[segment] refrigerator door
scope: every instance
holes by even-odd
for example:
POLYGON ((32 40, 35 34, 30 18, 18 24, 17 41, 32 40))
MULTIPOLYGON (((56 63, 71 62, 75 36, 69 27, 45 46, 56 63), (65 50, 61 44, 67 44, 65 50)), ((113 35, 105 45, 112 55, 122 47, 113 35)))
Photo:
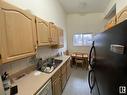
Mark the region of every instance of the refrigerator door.
MULTIPOLYGON (((94 44, 96 51, 96 64, 94 69, 95 71, 96 82, 97 82, 100 93, 100 95, 127 95, 127 91, 126 93, 127 87, 127 21, 125 21, 108 30, 102 33, 96 35, 94 41, 95 39, 95 46, 94 44), (125 47, 125 48, 124 52, 121 53, 122 50, 123 52, 123 47, 125 47), (121 49, 120 52, 119 51, 121 45, 122 47, 121 49)), ((95 93, 93 93, 93 95, 98 95, 95 93)))
POLYGON ((91 95, 100 95, 99 89, 96 81, 95 84, 95 85, 92 91, 91 95))

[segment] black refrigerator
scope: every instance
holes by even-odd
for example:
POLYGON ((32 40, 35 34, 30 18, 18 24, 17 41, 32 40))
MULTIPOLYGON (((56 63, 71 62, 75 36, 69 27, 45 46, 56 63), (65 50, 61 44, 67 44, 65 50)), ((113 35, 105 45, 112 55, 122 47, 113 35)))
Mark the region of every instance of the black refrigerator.
POLYGON ((115 26, 110 29, 98 34, 94 37, 94 40, 92 46, 90 50, 89 57, 89 62, 90 68, 88 76, 88 81, 91 95, 127 95, 127 20, 115 26))

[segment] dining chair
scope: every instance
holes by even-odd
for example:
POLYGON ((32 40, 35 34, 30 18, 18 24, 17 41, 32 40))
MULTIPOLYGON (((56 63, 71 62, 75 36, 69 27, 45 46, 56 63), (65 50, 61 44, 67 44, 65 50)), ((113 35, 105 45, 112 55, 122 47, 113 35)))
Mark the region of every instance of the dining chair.
POLYGON ((75 58, 76 68, 78 67, 78 64, 81 64, 83 70, 84 68, 84 60, 82 59, 75 58))
POLYGON ((78 64, 81 64, 83 70, 84 68, 84 59, 82 57, 84 56, 80 53, 77 53, 76 56, 75 60, 76 66, 77 69, 78 64))

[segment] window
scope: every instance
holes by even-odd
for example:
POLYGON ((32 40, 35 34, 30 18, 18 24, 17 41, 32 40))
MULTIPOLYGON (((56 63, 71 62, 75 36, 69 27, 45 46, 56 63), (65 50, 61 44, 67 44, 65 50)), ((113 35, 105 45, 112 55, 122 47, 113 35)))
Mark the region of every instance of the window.
POLYGON ((87 46, 92 44, 93 39, 92 34, 87 34, 81 33, 83 34, 74 34, 73 37, 73 45, 76 46, 87 46))

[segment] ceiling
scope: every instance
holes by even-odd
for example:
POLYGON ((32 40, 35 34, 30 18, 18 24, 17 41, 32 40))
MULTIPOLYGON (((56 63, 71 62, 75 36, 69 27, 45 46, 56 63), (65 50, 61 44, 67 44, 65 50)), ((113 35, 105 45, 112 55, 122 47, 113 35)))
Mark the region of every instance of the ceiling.
POLYGON ((63 7, 67 13, 85 13, 100 12, 104 12, 108 5, 111 0, 59 0, 63 7))

